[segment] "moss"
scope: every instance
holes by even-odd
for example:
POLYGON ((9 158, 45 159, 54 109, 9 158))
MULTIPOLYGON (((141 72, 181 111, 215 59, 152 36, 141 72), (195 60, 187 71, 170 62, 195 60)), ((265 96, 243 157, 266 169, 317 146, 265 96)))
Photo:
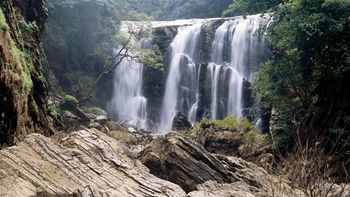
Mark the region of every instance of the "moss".
POLYGON ((87 113, 88 113, 99 116, 104 115, 106 115, 106 112, 103 110, 97 107, 92 107, 85 110, 87 113))
POLYGON ((75 111, 77 109, 79 101, 78 103, 78 100, 76 98, 70 95, 66 95, 61 102, 60 107, 62 110, 75 111))
POLYGON ((57 119, 59 119, 60 115, 59 110, 55 104, 51 104, 53 105, 49 105, 48 108, 50 114, 57 119))
POLYGON ((35 22, 31 22, 27 23, 25 20, 21 19, 18 24, 19 24, 19 27, 22 33, 29 35, 33 35, 34 33, 38 32, 38 28, 35 22))
POLYGON ((1 9, 0 10, 0 30, 3 32, 7 32, 9 29, 9 27, 6 21, 6 19, 1 9))
POLYGON ((258 130, 254 124, 253 124, 248 120, 243 118, 239 118, 231 116, 229 116, 222 120, 218 120, 206 119, 201 122, 201 126, 204 124, 213 124, 218 126, 224 129, 233 129, 241 132, 256 131, 258 130))
POLYGON ((12 44, 12 53, 19 64, 21 64, 21 67, 23 75, 23 79, 25 86, 27 92, 28 92, 32 89, 33 85, 33 82, 31 78, 31 69, 33 68, 33 64, 31 60, 32 59, 27 60, 26 56, 28 56, 27 54, 18 49, 16 45, 13 42, 12 44))

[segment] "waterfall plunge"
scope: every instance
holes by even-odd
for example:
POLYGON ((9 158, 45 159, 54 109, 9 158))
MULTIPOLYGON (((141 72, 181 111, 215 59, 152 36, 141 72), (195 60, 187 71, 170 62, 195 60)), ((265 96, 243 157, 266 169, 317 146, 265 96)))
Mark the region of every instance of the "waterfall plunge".
MULTIPOLYGON (((113 97, 108 106, 111 116, 116 120, 120 122, 126 122, 129 124, 145 129, 147 129, 147 113, 146 109, 147 105, 147 100, 142 94, 142 84, 143 68, 143 64, 134 61, 130 61, 126 59, 123 59, 114 72, 114 88, 113 97)), ((135 42, 132 43, 135 44, 135 42)))
POLYGON ((243 104, 242 96, 243 92, 243 84, 244 80, 250 81, 253 79, 252 70, 258 65, 257 54, 259 41, 257 36, 255 34, 262 24, 265 23, 259 15, 253 15, 246 18, 241 18, 223 23, 216 31, 214 41, 212 45, 211 61, 208 66, 211 83, 211 100, 210 111, 211 118, 215 119, 222 118, 229 115, 242 116, 243 104), (224 50, 226 45, 230 45, 231 54, 230 55, 230 62, 224 62, 224 50), (227 110, 221 110, 221 117, 218 116, 218 110, 220 105, 225 105, 224 107, 220 107, 227 110), (224 89, 224 85, 222 81, 228 85, 228 90, 224 89), (228 95, 222 94, 226 91, 228 91, 228 95))
POLYGON ((199 73, 200 67, 197 67, 194 58, 197 49, 198 41, 201 30, 201 24, 195 24, 197 25, 180 27, 176 36, 171 44, 172 52, 172 57, 169 69, 161 113, 159 131, 164 132, 171 130, 173 120, 177 112, 186 112, 190 120, 194 121, 195 120, 199 99, 199 93, 198 88, 199 84, 199 73))

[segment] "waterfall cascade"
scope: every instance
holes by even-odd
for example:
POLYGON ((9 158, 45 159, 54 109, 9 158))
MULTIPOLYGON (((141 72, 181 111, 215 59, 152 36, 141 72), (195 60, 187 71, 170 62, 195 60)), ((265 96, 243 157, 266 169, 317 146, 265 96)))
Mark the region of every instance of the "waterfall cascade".
MULTIPOLYGON (((143 96, 142 92, 143 78, 143 69, 144 65, 134 60, 129 60, 126 58, 124 58, 114 71, 114 87, 113 96, 112 100, 108 103, 108 110, 112 118, 120 122, 125 122, 131 125, 133 125, 147 130, 147 99, 143 96)), ((135 40, 131 40, 130 45, 140 45, 142 48, 144 44, 148 45, 150 40, 146 38, 140 41, 135 40)), ((121 49, 121 47, 116 50, 118 53, 121 49)), ((122 31, 125 31, 125 28, 122 28, 122 31)), ((115 59, 116 62, 121 59, 115 59)))
MULTIPOLYGON (((159 117, 151 120, 159 132, 166 132, 171 130, 174 117, 180 112, 188 118, 189 122, 193 123, 205 117, 220 119, 229 115, 244 116, 244 111, 247 106, 245 102, 245 89, 244 85, 254 79, 254 71, 263 60, 266 53, 266 47, 262 35, 272 20, 271 15, 251 15, 253 16, 215 19, 188 20, 169 22, 152 22, 150 27, 159 30, 164 25, 165 32, 176 31, 169 48, 169 64, 165 65, 163 96, 161 106, 149 106, 158 109, 159 117), (172 26, 168 24, 177 24, 172 26)), ((122 120, 143 128, 147 128, 147 99, 142 95, 143 65, 135 62, 124 61, 115 72, 114 96, 108 107, 113 110, 118 120, 122 120)), ((143 24, 135 23, 136 26, 143 24)), ((152 115, 154 116, 154 109, 152 115)))
POLYGON ((160 126, 158 130, 163 131, 171 130, 173 119, 178 111, 185 113, 190 118, 195 119, 196 111, 198 104, 199 95, 198 90, 198 74, 199 69, 194 60, 198 45, 198 41, 201 30, 201 24, 195 24, 197 25, 180 27, 176 36, 171 44, 172 56, 165 88, 165 94, 161 111, 160 126))

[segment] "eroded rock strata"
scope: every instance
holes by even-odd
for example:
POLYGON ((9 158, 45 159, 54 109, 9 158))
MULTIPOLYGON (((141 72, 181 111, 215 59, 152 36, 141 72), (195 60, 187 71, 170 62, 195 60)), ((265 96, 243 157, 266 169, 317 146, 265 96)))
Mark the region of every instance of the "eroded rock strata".
POLYGON ((16 146, 0 150, 0 196, 7 196, 268 196, 274 194, 282 194, 287 191, 289 196, 303 196, 302 192, 294 190, 286 183, 277 177, 271 175, 262 168, 238 158, 210 154, 200 145, 178 134, 171 133, 165 136, 159 135, 145 135, 144 140, 130 140, 140 146, 138 151, 124 145, 125 131, 112 131, 107 135, 95 129, 87 129, 74 132, 65 137, 48 138, 38 134, 31 134, 22 142, 16 146), (134 152, 138 152, 141 161, 135 158, 134 152))

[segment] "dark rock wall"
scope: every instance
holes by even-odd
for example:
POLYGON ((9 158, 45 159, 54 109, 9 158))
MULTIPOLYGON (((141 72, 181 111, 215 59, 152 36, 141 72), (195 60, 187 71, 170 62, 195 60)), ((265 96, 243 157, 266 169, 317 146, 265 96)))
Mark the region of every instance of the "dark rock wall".
POLYGON ((23 139, 27 134, 36 132, 49 136, 52 132, 49 122, 47 106, 47 85, 43 73, 43 67, 44 57, 41 50, 40 31, 42 29, 47 17, 47 10, 43 0, 2 0, 0 4, 1 14, 4 22, 0 30, 0 147, 5 144, 12 145, 23 139))

